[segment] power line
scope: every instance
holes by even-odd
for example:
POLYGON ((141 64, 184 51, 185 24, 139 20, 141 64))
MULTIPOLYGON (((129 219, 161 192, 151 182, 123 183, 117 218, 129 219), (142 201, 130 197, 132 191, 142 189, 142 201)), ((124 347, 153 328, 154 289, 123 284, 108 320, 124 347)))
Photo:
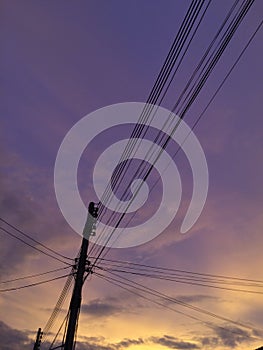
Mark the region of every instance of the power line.
MULTIPOLYGON (((179 145, 177 150, 172 157, 174 159, 175 157, 179 152, 182 148, 183 145, 196 127, 203 116, 215 98, 222 88, 232 72, 237 65, 247 49, 262 26, 263 22, 262 20, 242 50, 238 57, 235 61, 222 81, 210 99, 206 106, 203 110, 199 115, 188 134, 187 135, 181 144, 182 145, 179 145)), ((158 183, 159 179, 157 179, 153 185, 152 185, 150 190, 152 191, 158 183)), ((134 216, 134 214, 129 220, 127 224, 127 226, 134 216)), ((167 168, 170 165, 168 164, 167 168)))
POLYGON ((18 237, 14 234, 2 227, 0 227, 0 231, 1 230, 10 236, 18 240, 28 246, 39 252, 40 252, 45 255, 50 257, 60 262, 69 266, 71 266, 72 265, 68 263, 55 256, 52 255, 36 247, 22 239, 23 238, 18 237))
MULTIPOLYGON (((150 270, 154 270, 158 272, 163 274, 166 273, 181 273, 189 275, 194 275, 208 277, 220 278, 228 280, 244 281, 249 282, 253 282, 263 284, 263 280, 254 279, 250 279, 233 276, 219 274, 215 274, 196 272, 183 269, 179 269, 171 268, 160 266, 154 266, 140 263, 136 263, 129 261, 114 260, 114 259, 101 258, 102 261, 108 263, 118 264, 117 267, 121 266, 127 268, 140 268, 138 269, 145 268, 150 270)), ((93 259, 97 258, 92 256, 89 258, 95 258, 93 259)))
POLYGON ((43 284, 58 280, 69 276, 67 275, 69 274, 57 277, 47 280, 46 280, 39 282, 34 283, 21 286, 17 287, 4 289, 0 289, 0 292, 5 292, 14 291, 30 287, 32 287, 43 284))
MULTIPOLYGON (((209 1, 205 9, 202 14, 200 19, 195 29, 193 34, 188 43, 182 56, 170 81, 168 87, 169 85, 170 87, 171 82, 174 78, 177 71, 179 67, 182 62, 184 56, 195 34, 203 18, 203 17, 207 10, 210 3, 209 1)), ((149 125, 145 126, 146 130, 142 136, 139 137, 143 137, 146 133, 146 132, 149 127, 149 125)), ((167 91, 167 86, 166 90, 163 95, 161 101, 162 101, 167 91)), ((176 58, 180 57, 179 56, 180 50, 178 54, 178 52, 176 52, 176 58)), ((157 101, 146 101, 149 103, 154 103, 157 101)), ((125 191, 127 191, 127 190, 130 185, 130 184, 128 185, 125 191)), ((188 35, 190 33, 189 29, 188 31, 188 35)), ((152 117, 150 122, 152 121, 153 117, 152 117)), ((167 120, 164 125, 165 126, 167 122, 167 120)), ((132 134, 133 137, 135 137, 135 135, 132 134)), ((127 167, 125 170, 126 173, 127 169, 127 167)), ((137 135, 136 135, 137 138, 139 136, 137 135)), ((174 65, 175 63, 175 59, 174 61, 174 65)), ((151 146, 150 151, 152 148, 151 146)), ((182 49, 182 48, 183 47, 179 48, 182 49)), ((196 17, 195 18, 196 20, 196 17)), ((185 44, 185 41, 184 42, 185 44)), ((170 72, 171 74, 171 71, 170 72)), ((168 79, 168 76, 167 77, 168 79)), ((161 91, 160 92, 161 94, 161 91)), ((169 121, 169 118, 168 119, 169 121)), ((117 212, 117 209, 116 210, 117 212)))
POLYGON ((0 221, 1 221, 16 231, 21 234, 25 237, 29 239, 35 243, 36 243, 47 250, 65 259, 70 260, 72 261, 73 259, 66 256, 56 251, 51 248, 40 242, 23 231, 15 226, 4 219, 0 217, 0 221))
MULTIPOLYGON (((156 279, 169 281, 183 284, 200 286, 205 287, 223 290, 231 291, 235 292, 239 292, 255 294, 263 294, 263 292, 261 291, 252 290, 236 288, 217 286, 219 285, 212 285, 217 283, 226 284, 230 284, 232 285, 233 283, 220 282, 214 281, 209 281, 205 284, 205 281, 200 280, 191 278, 179 277, 173 277, 158 275, 144 273, 140 272, 128 271, 117 269, 111 268, 110 270, 109 268, 97 267, 105 271, 115 272, 119 272, 138 276, 151 278, 156 279), (213 283, 211 284, 207 284, 208 283, 213 283)), ((252 286, 254 287, 258 287, 263 288, 262 284, 261 286, 252 286)))
POLYGON ((62 329, 64 325, 68 320, 69 315, 69 311, 68 311, 58 330, 54 338, 54 339, 51 344, 49 348, 49 350, 51 350, 53 347, 58 337, 58 336, 62 329))
MULTIPOLYGON (((215 66, 238 27, 254 1, 249 1, 243 2, 243 6, 238 15, 237 13, 229 26, 228 25, 228 30, 224 36, 221 40, 221 44, 218 47, 217 51, 214 51, 214 57, 210 56, 211 62, 208 64, 207 62, 208 67, 205 71, 203 67, 204 73, 196 87, 194 91, 190 100, 192 101, 191 104, 187 103, 188 107, 183 109, 183 112, 179 115, 182 118, 200 91, 202 87, 211 73, 212 70, 215 66)), ((179 124, 181 119, 180 119, 179 119, 169 136, 164 143, 161 150, 154 161, 144 176, 142 181, 145 181, 152 169, 166 147, 169 141, 170 137, 175 131, 179 124)), ((214 94, 203 112, 204 113, 208 106, 212 101, 239 60, 250 43, 256 33, 260 29, 258 27, 241 53, 223 81, 220 85, 215 94, 214 94)), ((120 222, 123 218, 127 210, 127 207, 125 211, 121 216, 112 232, 109 236, 108 242, 110 238, 115 231, 120 222)), ((134 199, 143 184, 141 183, 138 188, 132 200, 134 199)), ((198 117, 198 122, 201 118, 202 114, 198 117)), ((134 217, 135 213, 134 213, 130 220, 134 217)), ((129 203, 128 207, 131 205, 129 203)))
MULTIPOLYGON (((165 82, 167 80, 177 60, 184 45, 197 18, 200 13, 201 9, 205 2, 203 0, 202 2, 192 1, 191 5, 175 39, 168 55, 166 59, 169 62, 168 73, 166 72, 165 82)), ((127 146, 129 149, 129 143, 137 142, 135 138, 138 134, 137 128, 140 128, 139 135, 143 130, 139 123, 144 122, 145 116, 142 114, 128 142, 127 146)), ((191 42, 210 3, 209 0, 203 13, 190 40, 191 42)), ((149 97, 146 103, 145 108, 150 108, 147 118, 149 118, 150 114, 152 110, 152 106, 147 105, 148 102, 154 103, 158 100, 153 101, 149 97)), ((178 64, 177 70, 182 61, 182 58, 178 64)), ((122 156, 125 157, 126 147, 122 156)), ((158 92, 158 97, 161 92, 162 87, 158 92)), ((122 164, 118 170, 118 172, 121 171, 122 164)), ((117 172, 113 177, 118 177, 117 172)), ((95 243, 97 243, 99 239, 99 235, 98 237, 95 243)), ((116 182, 112 185, 116 187, 116 182)), ((162 68, 163 69, 166 63, 166 61, 162 68)), ((156 82, 157 86, 160 84, 156 82)), ((128 171, 126 167, 125 172, 128 171)), ((109 183, 107 187, 111 186, 109 183)), ((91 252, 94 248, 93 245, 91 252)), ((119 178, 118 180, 119 184, 120 182, 119 178)), ((101 202, 105 202, 102 199, 101 202)), ((143 133, 145 134, 147 130, 143 133)), ((121 175, 123 176, 123 172, 121 175)), ((115 179, 112 180, 115 181, 115 179)))
MULTIPOLYGON (((184 101, 185 102, 187 101, 186 106, 182 107, 181 112, 178 112, 181 118, 183 117, 194 101, 207 80, 229 43, 238 28, 255 0, 248 0, 243 2, 240 12, 236 15, 228 26, 224 35, 215 49, 212 53, 205 65, 202 69, 202 75, 198 83, 196 83, 190 91, 192 94, 189 100, 189 95, 187 95, 184 101), (206 65, 208 67, 205 69, 206 65)), ((173 107, 172 111, 174 111, 177 105, 177 104, 173 107)))
MULTIPOLYGON (((138 282, 132 281, 122 276, 111 271, 108 271, 110 274, 116 277, 121 279, 124 284, 131 286, 134 284, 133 288, 137 290, 143 291, 148 293, 153 296, 157 296, 162 298, 166 301, 168 301, 179 305, 193 310, 206 315, 234 324, 238 326, 250 329, 252 328, 244 324, 216 314, 198 307, 186 302, 184 302, 176 298, 167 296, 166 294, 159 292, 152 288, 147 287, 138 282)), ((115 278, 111 277, 112 280, 116 280, 115 278)))
MULTIPOLYGON (((191 30, 205 2, 206 1, 196 1, 192 1, 175 38, 168 54, 155 82, 154 86, 151 91, 141 115, 131 135, 119 162, 121 165, 116 173, 113 177, 112 182, 108 184, 100 202, 104 205, 109 199, 110 189, 111 187, 115 188, 118 182, 119 184, 123 177, 124 164, 122 163, 125 158, 131 155, 132 150, 137 142, 136 137, 142 133, 145 127, 145 123, 151 114, 153 107, 149 104, 155 104, 176 62, 191 30), (119 178, 120 174, 122 177, 119 178)), ((99 217, 102 213, 103 209, 100 208, 99 213, 99 217)), ((208 0, 208 4, 204 12, 205 12, 210 3, 208 0)), ((177 70, 181 62, 180 60, 177 70)), ((200 22, 198 24, 199 27, 200 22)))
POLYGON ((95 275, 100 278, 107 281, 109 283, 119 287, 120 288, 130 292, 131 293, 149 301, 155 304, 169 309, 175 312, 183 315, 190 318, 195 320, 206 325, 207 326, 211 327, 211 323, 206 322, 199 318, 188 314, 184 312, 177 310, 168 306, 168 305, 161 303, 158 302, 143 295, 132 289, 126 288, 127 287, 123 286, 123 282, 118 281, 108 277, 102 274, 95 272, 95 275))
MULTIPOLYGON (((206 106, 200 114, 197 119, 193 125, 191 130, 187 135, 183 141, 181 145, 179 145, 177 150, 174 154, 172 158, 174 159, 175 157, 181 149, 182 146, 186 141, 191 133, 197 125, 217 95, 220 91, 223 86, 232 72, 237 65, 254 38, 262 26, 263 22, 262 20, 256 29, 251 36, 247 43, 244 47, 225 77, 218 87, 215 92, 210 99, 206 106)), ((159 179, 157 179, 152 186, 151 185, 150 191, 152 191, 158 183, 159 179)), ((134 212, 130 218, 124 228, 124 230, 133 218, 135 214, 134 212)), ((169 163, 167 167, 168 167, 170 163, 169 163)), ((106 255, 105 253, 104 256, 106 255)))
MULTIPOLYGON (((64 303, 68 295, 71 286, 73 281, 76 266, 72 266, 71 272, 67 279, 63 288, 56 303, 52 312, 43 330, 43 338, 42 342, 44 342, 48 334, 56 321, 64 303)), ((76 263, 80 256, 81 249, 79 249, 78 253, 75 259, 75 263, 76 263)))
POLYGON ((66 266, 68 267, 64 267, 51 270, 46 272, 35 274, 25 276, 9 280, 4 281, 0 281, 0 284, 4 284, 14 282, 21 280, 35 278, 44 275, 49 274, 63 270, 67 269, 71 266, 66 266))
MULTIPOLYGON (((190 33, 195 21, 200 13, 201 7, 197 10, 199 11, 194 14, 194 17, 191 21, 191 26, 187 30, 186 35, 187 36, 183 35, 184 39, 180 44, 178 48, 174 49, 174 56, 172 60, 172 65, 167 73, 165 81, 168 81, 169 76, 172 72, 173 68, 174 71, 166 87, 158 104, 159 105, 161 104, 170 86, 176 75, 187 52, 189 47, 192 42, 199 27, 207 11, 211 1, 208 2, 188 42, 187 41, 188 36, 190 33), (180 57, 179 62, 174 70, 176 60, 180 57), (182 54, 181 53, 184 44, 187 44, 182 54)), ((158 108, 153 112, 154 106, 157 102, 157 98, 156 100, 152 101, 147 100, 146 105, 150 110, 148 116, 146 120, 139 120, 132 133, 131 137, 134 143, 134 153, 135 155, 141 144, 142 141, 150 127, 150 125, 156 113, 158 108), (141 128, 141 132, 137 133, 135 131, 139 123, 143 123, 143 126, 141 128), (149 118, 152 112, 152 115, 146 126, 145 124, 149 118), (136 147, 136 142, 138 144, 136 147), (138 139, 140 136, 140 140, 138 139)), ((121 182, 128 170, 129 166, 122 165, 124 170, 118 179, 118 183, 122 183, 121 182)), ((164 85, 163 84, 158 92, 158 97, 160 97, 164 85)), ((123 154, 119 164, 126 158, 123 154)), ((112 185, 114 191, 115 189, 115 184, 113 178, 112 185)), ((169 119, 164 123, 164 127, 169 119)), ((118 171, 121 171, 121 165, 118 171)), ((115 175, 117 178, 117 171, 115 175)), ((127 188, 130 186, 128 184, 127 188)), ((131 151, 129 155, 131 155, 131 151)), ((203 5, 204 3, 200 4, 203 5)))
POLYGON ((89 209, 87 219, 83 231, 83 235, 81 247, 75 260, 75 264, 72 268, 71 274, 68 278, 61 293, 49 319, 46 324, 43 331, 46 337, 62 309, 62 305, 68 293, 72 280, 74 275, 75 279, 74 287, 69 307, 68 317, 62 325, 67 321, 67 322, 63 339, 63 347, 70 350, 75 348, 74 341, 77 335, 78 320, 81 304, 82 288, 86 278, 85 277, 86 272, 90 274, 89 265, 89 261, 87 261, 87 253, 89 241, 88 239, 95 227, 98 209, 94 202, 89 202, 89 209))
MULTIPOLYGON (((178 45, 173 48, 173 57, 171 58, 172 62, 172 65, 169 70, 166 76, 166 80, 167 80, 172 70, 175 65, 176 61, 179 57, 184 45, 187 41, 187 39, 199 14, 200 14, 201 9, 205 2, 199 2, 199 7, 195 9, 193 13, 189 12, 192 16, 188 18, 189 22, 183 24, 179 31, 181 36, 176 35, 179 39, 174 41, 173 46, 176 42, 178 45)), ((194 36, 211 1, 208 1, 207 5, 203 12, 188 44, 185 49, 181 58, 177 66, 176 70, 178 70, 184 56, 188 47, 194 36)), ((133 137, 132 141, 136 143, 138 140, 133 138, 136 137, 144 137, 150 125, 144 126, 139 133, 134 131, 130 137, 133 137)), ((129 166, 127 166, 121 176, 118 180, 119 184, 127 171, 129 166)), ((150 108, 150 112, 148 115, 147 120, 149 117, 153 107, 147 105, 145 106, 150 108)), ((158 100, 152 101, 148 99, 146 103, 156 103, 158 100)), ((117 216, 116 212, 119 211, 117 207, 113 216, 113 218, 117 216)), ((145 120, 141 120, 139 119, 138 123, 145 123, 145 120)), ((126 189, 124 193, 127 193, 128 187, 129 189, 130 183, 126 189)), ((158 93, 158 97, 161 92, 161 88, 158 93)), ((107 225, 110 220, 112 221, 112 218, 109 218, 107 225)), ((114 189, 116 187, 114 183, 113 185, 114 189)), ((138 128, 137 124, 134 129, 138 128)), ((121 170, 121 166, 118 170, 119 171, 121 170)), ((152 121, 153 117, 152 117, 150 122, 152 121)), ((141 142, 139 140, 139 146, 141 142)), ((135 151, 136 153, 138 146, 135 151)), ((117 173, 113 175, 117 175, 117 173)), ((128 142, 129 143, 130 139, 128 142)), ((125 155, 125 150, 124 153, 125 155)))
MULTIPOLYGON (((105 276, 96 272, 95 273, 96 276, 107 281, 107 282, 127 291, 142 298, 151 302, 152 303, 187 317, 197 321, 212 329, 221 329, 235 334, 239 334, 239 332, 219 325, 215 325, 213 322, 209 321, 209 322, 199 318, 199 317, 194 316, 174 308, 168 305, 167 302, 177 304, 174 299, 169 297, 162 293, 155 291, 157 293, 147 291, 142 288, 135 287, 130 284, 116 279, 111 277, 111 278, 105 276), (138 290, 144 293, 157 297, 162 300, 165 302, 159 302, 138 292, 138 290)), ((251 330, 252 328, 244 324, 228 319, 225 320, 230 323, 237 325, 241 327, 246 328, 251 330)), ((214 314, 213 317, 221 319, 221 316, 214 314)), ((147 289, 149 288, 144 287, 147 289)))
MULTIPOLYGON (((232 72, 235 68, 251 43, 258 32, 262 26, 263 22, 263 21, 261 21, 254 32, 253 33, 244 47, 237 58, 220 84, 213 95, 212 96, 206 106, 200 114, 197 119, 193 125, 191 130, 184 140, 181 146, 182 146, 196 126, 207 110, 221 89, 229 77, 232 72)), ((175 153, 173 157, 178 153, 181 148, 182 147, 178 147, 178 149, 176 153, 175 153)))
MULTIPOLYGON (((204 73, 200 75, 200 79, 193 92, 189 100, 185 99, 186 103, 181 112, 178 112, 179 118, 175 125, 169 134, 163 142, 165 134, 161 137, 163 143, 161 146, 161 150, 157 151, 157 155, 153 162, 149 161, 150 165, 148 169, 143 178, 143 182, 147 179, 154 166, 160 157, 170 141, 171 136, 173 136, 185 114, 188 110, 194 101, 204 85, 215 66, 230 41, 245 15, 249 9, 252 4, 254 0, 244 2, 241 8, 240 13, 237 14, 229 25, 221 41, 220 46, 218 43, 218 48, 216 48, 210 57, 208 62, 206 64, 207 68, 202 70, 204 73)), ((138 187, 137 194, 142 184, 142 182, 138 187)), ((175 107, 171 110, 174 111, 175 107)))
POLYGON ((62 309, 62 307, 65 301, 71 287, 74 275, 74 270, 73 267, 70 274, 69 274, 64 286, 61 292, 53 310, 43 330, 43 338, 42 342, 44 342, 46 338, 54 324, 58 316, 62 309))

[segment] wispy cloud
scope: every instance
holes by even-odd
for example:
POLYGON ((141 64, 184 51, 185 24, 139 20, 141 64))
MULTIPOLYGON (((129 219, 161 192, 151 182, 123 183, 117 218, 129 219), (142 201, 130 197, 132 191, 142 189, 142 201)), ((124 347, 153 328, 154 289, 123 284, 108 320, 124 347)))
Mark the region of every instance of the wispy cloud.
POLYGON ((183 295, 175 296, 175 298, 185 303, 199 303, 213 301, 218 301, 219 299, 218 297, 211 295, 198 294, 194 295, 194 294, 192 295, 183 295))
POLYGON ((199 345, 193 342, 183 341, 179 339, 172 336, 165 335, 162 337, 153 337, 149 339, 153 342, 153 343, 162 345, 170 349, 187 350, 198 349, 200 348, 199 345))

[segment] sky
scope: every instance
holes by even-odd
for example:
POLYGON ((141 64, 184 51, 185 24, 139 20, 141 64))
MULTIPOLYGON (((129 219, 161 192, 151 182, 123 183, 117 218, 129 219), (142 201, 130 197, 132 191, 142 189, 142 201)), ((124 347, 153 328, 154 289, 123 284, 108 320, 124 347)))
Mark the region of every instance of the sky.
MULTIPOLYGON (((1 141, 0 207, 1 217, 43 243, 68 257, 75 258, 82 239, 68 224, 59 209, 54 188, 54 166, 58 150, 65 135, 81 118, 99 109, 116 103, 133 102, 145 102, 191 1, 165 0, 57 1, 15 1, 2 1, 0 6, 1 86, 1 141)), ((179 210, 172 223, 156 238, 139 246, 120 249, 112 248, 106 258, 196 272, 262 280, 262 210, 263 146, 261 109, 262 103, 262 29, 257 34, 226 82, 196 127, 195 132, 205 153, 209 174, 209 187, 207 199, 201 216, 186 235, 182 236, 179 232, 193 189, 191 169, 182 152, 174 159, 182 179, 182 200, 179 210)), ((262 295, 157 280, 139 276, 123 276, 168 295, 247 326, 243 327, 166 302, 167 308, 152 303, 109 283, 92 274, 85 283, 79 324, 77 349, 113 350, 210 349, 254 349, 263 345, 263 316, 262 295), (169 307, 199 318, 194 319, 173 311, 169 307)), ((59 280, 42 285, 8 292, 0 292, 0 350, 32 348, 32 342, 39 327, 44 327, 53 309, 65 281, 59 280)), ((0 261, 0 289, 16 287, 36 281, 28 280, 7 284, 1 282, 65 266, 1 232, 0 261)), ((256 0, 207 83, 185 117, 185 122, 191 127, 260 22, 263 6, 261 0, 256 0)), ((168 110, 172 109, 187 77, 200 58, 233 2, 213 0, 183 62, 162 104, 168 110)), ((98 138, 93 146, 86 149, 81 160, 78 177, 81 195, 85 203, 89 203, 92 185, 90 165, 109 143, 118 141, 126 133, 121 129, 98 138)), ((158 203, 158 189, 141 215, 150 215, 158 203)), ((68 304, 68 298, 59 320, 65 316, 68 304)), ((59 277, 62 273, 54 273, 51 277, 59 277)), ((105 173, 108 179, 113 175, 105 173)))

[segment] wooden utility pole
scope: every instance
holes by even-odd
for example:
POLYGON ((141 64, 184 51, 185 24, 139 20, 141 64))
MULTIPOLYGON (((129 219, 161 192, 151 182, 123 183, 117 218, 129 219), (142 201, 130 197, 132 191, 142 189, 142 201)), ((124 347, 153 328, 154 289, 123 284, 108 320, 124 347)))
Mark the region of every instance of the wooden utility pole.
POLYGON ((40 348, 41 341, 43 333, 41 330, 41 328, 39 328, 37 334, 36 339, 33 350, 39 350, 40 348))
POLYGON ((77 329, 77 324, 81 306, 82 294, 82 289, 84 281, 84 275, 87 268, 87 254, 89 242, 89 236, 95 233, 94 232, 98 209, 93 202, 90 202, 88 212, 88 216, 85 227, 83 231, 83 236, 80 254, 77 264, 75 282, 74 288, 70 304, 69 312, 69 316, 64 346, 64 350, 73 350, 74 345, 74 341, 77 329))

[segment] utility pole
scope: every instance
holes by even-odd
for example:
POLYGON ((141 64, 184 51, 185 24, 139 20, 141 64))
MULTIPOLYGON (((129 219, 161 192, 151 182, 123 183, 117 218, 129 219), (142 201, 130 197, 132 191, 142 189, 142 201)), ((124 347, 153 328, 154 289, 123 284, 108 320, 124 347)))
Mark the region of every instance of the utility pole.
POLYGON ((41 330, 41 328, 39 328, 37 334, 36 339, 33 350, 39 350, 40 348, 41 341, 43 333, 41 330))
POLYGON ((93 202, 90 202, 88 210, 88 215, 86 223, 83 232, 83 236, 80 254, 80 256, 77 262, 75 282, 74 288, 70 304, 69 312, 69 316, 64 346, 64 350, 73 350, 74 345, 74 341, 77 329, 77 324, 81 306, 82 294, 82 289, 84 281, 84 275, 87 268, 87 252, 89 243, 89 239, 90 235, 94 235, 96 220, 98 213, 98 209, 93 202))

